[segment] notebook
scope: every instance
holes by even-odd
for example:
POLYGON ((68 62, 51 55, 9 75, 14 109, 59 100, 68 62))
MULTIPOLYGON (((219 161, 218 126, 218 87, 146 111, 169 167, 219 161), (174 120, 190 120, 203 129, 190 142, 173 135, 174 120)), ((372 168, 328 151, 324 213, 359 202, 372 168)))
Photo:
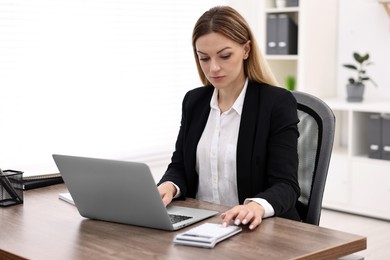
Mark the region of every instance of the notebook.
POLYGON ((172 206, 165 207, 161 199, 149 167, 144 163, 73 156, 54 154, 53 157, 55 162, 81 216, 92 219, 146 227, 167 230, 176 230, 218 214, 218 212, 205 209, 200 209, 172 206))
POLYGON ((59 199, 60 199, 69 203, 73 205, 75 205, 74 201, 70 194, 71 193, 59 193, 59 199))

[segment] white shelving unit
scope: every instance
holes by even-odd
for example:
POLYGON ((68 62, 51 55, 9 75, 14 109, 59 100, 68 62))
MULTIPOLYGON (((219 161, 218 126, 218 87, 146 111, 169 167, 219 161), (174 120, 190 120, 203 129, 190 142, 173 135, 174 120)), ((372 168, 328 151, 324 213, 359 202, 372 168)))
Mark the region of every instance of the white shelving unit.
POLYGON ((267 14, 286 13, 298 24, 298 55, 265 55, 266 58, 280 85, 284 87, 287 76, 291 75, 296 77, 296 84, 297 90, 303 91, 321 97, 328 97, 336 95, 336 70, 335 66, 336 62, 337 26, 336 19, 329 19, 329 13, 337 13, 337 0, 330 0, 326 1, 318 0, 312 0, 308 1, 304 0, 299 1, 299 7, 294 7, 276 8, 273 0, 260 0, 264 8, 259 13, 260 32, 259 43, 264 53, 266 53, 266 42, 267 14), (313 35, 318 35, 319 30, 321 33, 321 37, 313 37, 313 35))
POLYGON ((326 101, 334 111, 336 118, 336 135, 323 203, 324 207, 368 216, 390 220, 390 161, 368 158, 367 123, 371 113, 390 113, 390 101, 382 102, 365 100, 361 103, 348 103, 343 100, 327 99, 338 95, 337 79, 338 61, 338 16, 329 14, 339 14, 339 2, 335 0, 300 0, 299 7, 275 8, 274 0, 259 0, 264 8, 259 14, 260 45, 264 53, 266 52, 266 38, 267 14, 274 13, 288 13, 294 16, 298 26, 298 55, 265 55, 279 83, 283 86, 287 75, 295 75, 297 80, 297 90, 312 94, 326 101))
MULTIPOLYGON (((265 55, 265 56, 271 67, 271 68, 275 75, 277 80, 281 86, 285 87, 285 79, 289 76, 294 76, 298 85, 299 80, 298 74, 299 58, 299 44, 298 47, 298 55, 265 55)), ((268 14, 277 14, 284 13, 289 15, 299 27, 299 17, 300 7, 290 7, 278 8, 274 7, 274 1, 268 0, 264 1, 265 9, 263 18, 265 24, 264 28, 264 36, 266 35, 266 18, 268 14)), ((266 37, 262 37, 260 38, 264 39, 262 48, 264 51, 266 54, 266 37)), ((298 32, 299 35, 299 29, 298 32)))
POLYGON ((336 129, 334 146, 323 203, 324 207, 378 218, 390 220, 390 160, 373 159, 368 157, 369 145, 367 139, 367 132, 369 115, 375 113, 386 114, 390 114, 390 102, 370 101, 364 101, 361 103, 349 103, 342 100, 333 99, 324 101, 333 109, 336 116, 336 129))

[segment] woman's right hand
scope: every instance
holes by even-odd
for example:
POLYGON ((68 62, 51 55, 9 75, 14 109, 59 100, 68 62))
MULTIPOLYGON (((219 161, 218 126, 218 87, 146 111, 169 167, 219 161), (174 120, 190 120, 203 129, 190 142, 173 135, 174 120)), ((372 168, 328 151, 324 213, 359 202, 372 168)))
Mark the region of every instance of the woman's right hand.
POLYGON ((158 186, 158 190, 165 206, 166 206, 171 203, 172 200, 176 193, 177 192, 175 187, 172 183, 168 182, 165 182, 158 186))

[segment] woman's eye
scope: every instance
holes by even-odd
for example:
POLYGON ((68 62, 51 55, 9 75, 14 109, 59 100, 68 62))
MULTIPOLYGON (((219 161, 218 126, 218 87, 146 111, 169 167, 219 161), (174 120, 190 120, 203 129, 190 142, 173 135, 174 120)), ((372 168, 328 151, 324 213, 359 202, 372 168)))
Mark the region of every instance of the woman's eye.
POLYGON ((230 58, 231 56, 231 54, 227 54, 229 55, 224 55, 220 57, 225 60, 226 60, 230 58))
POLYGON ((209 59, 209 57, 199 57, 199 60, 202 61, 208 61, 209 59))

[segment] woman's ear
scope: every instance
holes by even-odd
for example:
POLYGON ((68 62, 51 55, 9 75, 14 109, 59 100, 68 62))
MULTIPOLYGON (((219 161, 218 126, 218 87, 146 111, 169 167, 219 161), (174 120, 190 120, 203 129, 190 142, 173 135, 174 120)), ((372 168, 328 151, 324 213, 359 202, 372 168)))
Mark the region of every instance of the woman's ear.
POLYGON ((249 56, 249 54, 251 50, 250 40, 248 40, 244 45, 244 60, 246 60, 249 56))

